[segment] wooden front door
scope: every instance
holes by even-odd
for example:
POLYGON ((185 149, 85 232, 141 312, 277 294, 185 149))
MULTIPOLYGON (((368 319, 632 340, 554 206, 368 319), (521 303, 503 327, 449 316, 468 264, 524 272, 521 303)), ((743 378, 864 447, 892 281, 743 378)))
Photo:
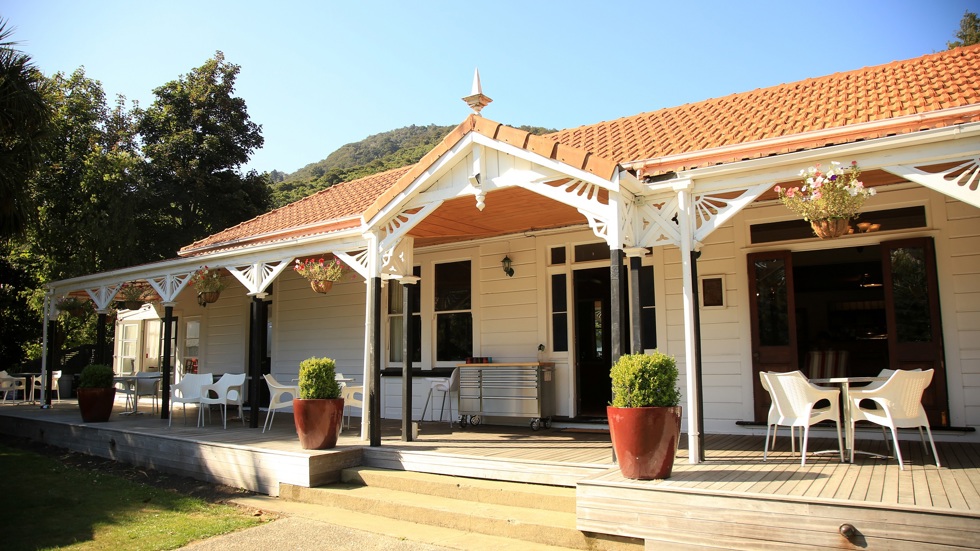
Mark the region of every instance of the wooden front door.
POLYGON ((798 369, 796 327, 791 253, 787 250, 748 254, 749 301, 752 329, 752 354, 755 421, 765 422, 768 416, 769 402, 760 381, 759 373, 763 371, 775 371, 784 372, 798 369))
POLYGON ((891 369, 934 369, 932 382, 923 395, 922 401, 932 426, 948 425, 948 406, 946 380, 934 245, 932 238, 916 238, 882 243, 882 267, 888 329, 888 342, 891 369))

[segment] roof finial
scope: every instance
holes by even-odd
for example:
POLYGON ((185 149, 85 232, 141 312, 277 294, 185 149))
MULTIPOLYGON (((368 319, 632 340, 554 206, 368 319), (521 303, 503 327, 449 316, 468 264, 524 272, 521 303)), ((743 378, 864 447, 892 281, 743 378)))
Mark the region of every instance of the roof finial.
POLYGON ((480 115, 481 110, 494 100, 492 99, 482 93, 482 88, 478 68, 475 71, 471 92, 471 95, 462 98, 473 111, 476 115, 480 115))

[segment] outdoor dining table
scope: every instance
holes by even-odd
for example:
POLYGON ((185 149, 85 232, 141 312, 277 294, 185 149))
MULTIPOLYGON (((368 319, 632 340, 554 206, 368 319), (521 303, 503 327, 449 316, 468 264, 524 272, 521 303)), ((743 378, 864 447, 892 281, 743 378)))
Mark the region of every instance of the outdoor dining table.
POLYGON ((156 373, 157 374, 139 376, 135 375, 118 375, 113 378, 114 382, 124 383, 132 394, 133 410, 121 412, 120 415, 136 415, 144 413, 138 411, 138 402, 137 385, 138 381, 153 381, 162 379, 162 374, 156 373))
MULTIPOLYGON (((887 381, 888 377, 871 376, 873 377, 837 377, 809 379, 810 382, 819 385, 835 384, 840 386, 841 389, 843 422, 845 426, 845 445, 848 452, 854 448, 854 434, 852 429, 851 416, 851 402, 849 394, 851 384, 864 384, 882 381, 887 381)), ((855 448, 855 454, 859 454, 877 456, 880 454, 857 450, 855 448)), ((844 457, 850 457, 846 453, 844 457)))

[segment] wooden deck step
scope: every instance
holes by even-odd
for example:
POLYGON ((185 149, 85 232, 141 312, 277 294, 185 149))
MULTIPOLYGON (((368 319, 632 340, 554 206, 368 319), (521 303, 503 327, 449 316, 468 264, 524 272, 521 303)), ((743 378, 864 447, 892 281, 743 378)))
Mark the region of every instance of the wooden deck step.
MULTIPOLYGON (((584 533, 576 528, 573 489, 535 485, 485 481, 449 476, 360 468, 343 471, 341 483, 315 488, 285 485, 280 488, 280 499, 320 505, 446 529, 500 537, 536 545, 545 545, 571 549, 589 549, 611 551, 638 551, 643 549, 643 541, 584 533)), ((387 521, 378 523, 382 528, 387 521)))

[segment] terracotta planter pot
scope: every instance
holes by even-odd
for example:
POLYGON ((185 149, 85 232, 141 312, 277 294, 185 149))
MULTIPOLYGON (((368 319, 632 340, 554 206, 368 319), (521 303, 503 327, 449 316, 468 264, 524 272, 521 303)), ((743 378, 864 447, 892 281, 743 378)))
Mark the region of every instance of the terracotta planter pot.
POLYGON ((313 280, 310 281, 311 287, 315 292, 322 294, 329 292, 332 288, 333 284, 333 281, 323 281, 313 280))
POLYGON ((607 406, 607 413, 612 442, 623 477, 634 479, 645 480, 670 478, 679 439, 681 422, 681 406, 667 407, 620 408, 607 406))
POLYGON ((344 401, 341 397, 337 399, 293 399, 293 412, 296 429, 303 449, 326 449, 335 447, 341 428, 343 417, 344 401))
POLYGON ((81 388, 77 389, 77 395, 81 416, 84 422, 104 422, 108 421, 111 415, 116 390, 113 386, 108 388, 81 388))
POLYGON ((811 226, 818 237, 822 239, 830 239, 839 237, 848 234, 850 230, 849 223, 849 219, 834 219, 830 220, 823 220, 811 221, 811 226))

